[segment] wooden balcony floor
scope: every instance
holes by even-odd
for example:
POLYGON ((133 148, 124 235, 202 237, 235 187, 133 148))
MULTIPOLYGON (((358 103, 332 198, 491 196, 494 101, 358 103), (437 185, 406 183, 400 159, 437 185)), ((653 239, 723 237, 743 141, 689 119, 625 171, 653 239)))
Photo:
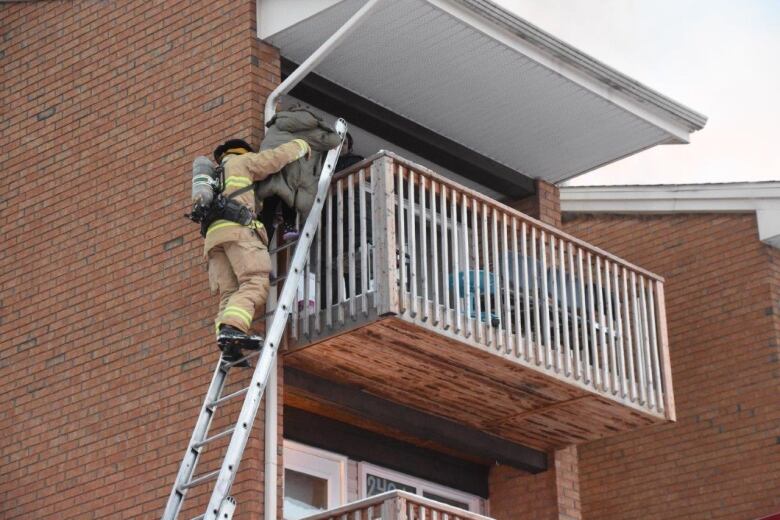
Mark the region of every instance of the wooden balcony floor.
POLYGON ((651 424, 665 422, 663 418, 653 417, 547 374, 520 364, 499 353, 482 349, 432 331, 398 317, 387 317, 312 344, 294 348, 285 353, 285 364, 341 383, 353 385, 380 397, 465 424, 527 446, 544 450, 580 443, 651 424))

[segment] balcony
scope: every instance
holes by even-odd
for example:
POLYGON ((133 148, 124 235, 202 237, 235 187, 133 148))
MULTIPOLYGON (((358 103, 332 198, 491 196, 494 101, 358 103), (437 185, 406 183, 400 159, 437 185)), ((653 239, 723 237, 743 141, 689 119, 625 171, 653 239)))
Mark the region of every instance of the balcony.
POLYGON ((420 520, 434 518, 454 520, 492 520, 491 518, 467 511, 403 491, 395 490, 354 502, 338 508, 304 518, 303 520, 339 520, 345 518, 365 520, 420 520))
POLYGON ((317 376, 353 386, 378 397, 457 422, 526 446, 544 450, 583 442, 675 418, 667 340, 662 278, 387 151, 379 153, 343 172, 334 179, 293 312, 285 365, 317 376))

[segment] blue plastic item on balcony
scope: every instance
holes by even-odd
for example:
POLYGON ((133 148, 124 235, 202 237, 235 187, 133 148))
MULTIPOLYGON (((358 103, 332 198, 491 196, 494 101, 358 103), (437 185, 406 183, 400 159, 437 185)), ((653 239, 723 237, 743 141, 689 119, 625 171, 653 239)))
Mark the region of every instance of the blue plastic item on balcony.
MULTIPOLYGON (((485 309, 484 296, 494 297, 496 293, 496 278, 494 273, 490 272, 469 270, 468 272, 462 271, 458 273, 458 281, 460 294, 465 300, 466 294, 466 276, 468 273, 468 289, 470 297, 466 303, 466 312, 470 318, 476 318, 476 304, 474 298, 477 297, 483 298, 481 308, 485 309), (479 294, 477 294, 477 281, 479 285, 479 294)), ((499 325, 500 319, 495 313, 491 312, 489 316, 490 322, 494 327, 499 325)), ((488 314, 482 310, 480 313, 480 321, 484 322, 488 322, 488 314)), ((451 290, 454 290, 454 273, 449 276, 449 285, 451 290)))
MULTIPOLYGON (((486 272, 483 270, 479 270, 478 273, 480 293, 484 293, 487 285, 487 291, 491 294, 495 294, 495 274, 491 272, 487 274, 487 283, 485 279, 486 272)), ((469 290, 471 294, 476 294, 477 271, 469 270, 468 275, 469 290)), ((462 271, 458 273, 460 295, 464 295, 466 293, 464 284, 467 272, 462 271)), ((450 274, 450 289, 454 289, 454 274, 450 274)))

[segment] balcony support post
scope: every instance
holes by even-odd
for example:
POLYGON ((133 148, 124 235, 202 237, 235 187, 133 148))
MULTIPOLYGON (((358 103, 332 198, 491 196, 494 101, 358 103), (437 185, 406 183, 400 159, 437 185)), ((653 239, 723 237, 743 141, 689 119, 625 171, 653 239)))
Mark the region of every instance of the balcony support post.
POLYGON ((672 373, 670 361, 668 332, 666 316, 664 289, 663 283, 659 281, 655 281, 657 313, 657 331, 659 346, 659 352, 661 363, 661 367, 663 382, 663 388, 665 400, 664 406, 667 419, 671 421, 676 421, 676 413, 674 396, 672 384, 672 373))
POLYGON ((375 204, 373 237, 376 242, 375 247, 375 262, 377 286, 376 290, 378 315, 399 314, 399 297, 396 234, 396 214, 395 187, 393 171, 393 160, 389 157, 383 156, 371 164, 371 181, 375 204))

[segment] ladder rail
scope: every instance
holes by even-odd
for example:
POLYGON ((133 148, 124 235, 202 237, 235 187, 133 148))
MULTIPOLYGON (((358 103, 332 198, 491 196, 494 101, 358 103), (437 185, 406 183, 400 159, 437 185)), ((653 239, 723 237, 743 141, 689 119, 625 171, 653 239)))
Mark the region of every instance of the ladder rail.
POLYGON ((224 500, 228 495, 249 437, 270 373, 278 348, 286 327, 291 307, 297 294, 297 290, 316 230, 319 225, 323 206, 328 194, 333 173, 346 133, 346 122, 340 118, 336 123, 336 131, 342 139, 339 145, 328 152, 318 184, 317 194, 295 248, 291 264, 269 328, 261 354, 253 375, 234 431, 232 435, 204 516, 204 520, 215 520, 224 500))
POLYGON ((227 370, 223 368, 221 355, 216 367, 194 429, 186 450, 161 520, 174 520, 178 515, 188 489, 186 485, 190 482, 195 471, 202 447, 198 445, 205 439, 215 413, 215 408, 208 406, 211 402, 219 399, 227 379, 227 370))

